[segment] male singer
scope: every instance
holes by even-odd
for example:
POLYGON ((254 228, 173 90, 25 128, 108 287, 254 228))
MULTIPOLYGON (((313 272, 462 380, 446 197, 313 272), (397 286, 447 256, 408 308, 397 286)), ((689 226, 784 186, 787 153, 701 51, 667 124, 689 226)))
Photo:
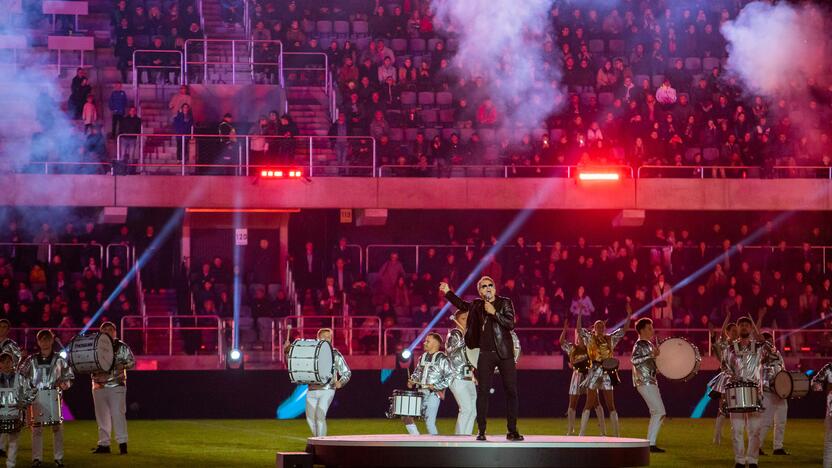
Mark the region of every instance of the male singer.
POLYGON ((477 393, 477 410, 478 440, 482 441, 486 440, 486 430, 488 407, 488 400, 495 367, 499 368, 507 400, 507 439, 511 441, 521 441, 525 438, 517 431, 518 400, 514 354, 514 346, 510 332, 514 327, 514 308, 510 299, 496 296, 495 282, 489 276, 484 276, 477 282, 477 288, 480 298, 470 302, 464 301, 453 293, 447 283, 440 283, 439 289, 454 306, 461 310, 469 312, 465 341, 467 347, 473 349, 480 348, 477 369, 478 388, 477 393))

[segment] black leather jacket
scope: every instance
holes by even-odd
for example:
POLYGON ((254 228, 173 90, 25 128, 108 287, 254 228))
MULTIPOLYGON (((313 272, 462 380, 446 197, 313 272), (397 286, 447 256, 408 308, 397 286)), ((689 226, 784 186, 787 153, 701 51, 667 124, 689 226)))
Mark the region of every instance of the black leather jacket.
MULTIPOLYGON (((513 343, 510 331, 514 329, 514 310, 512 302, 509 298, 497 296, 493 303, 496 310, 495 316, 496 320, 492 320, 493 334, 495 338, 495 348, 500 359, 513 359, 514 353, 513 343)), ((484 307, 485 301, 481 299, 476 299, 471 302, 464 301, 449 290, 446 297, 454 306, 461 310, 469 311, 465 337, 466 347, 475 349, 480 347, 480 335, 483 323, 487 314, 484 307)))

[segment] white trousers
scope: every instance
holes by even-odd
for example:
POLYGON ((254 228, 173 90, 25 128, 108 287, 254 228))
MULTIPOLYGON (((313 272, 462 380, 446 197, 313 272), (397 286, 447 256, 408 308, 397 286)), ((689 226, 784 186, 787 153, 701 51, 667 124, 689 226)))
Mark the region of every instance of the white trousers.
POLYGON ((476 386, 472 380, 466 380, 456 379, 451 382, 450 388, 458 405, 459 409, 455 430, 455 435, 471 435, 473 430, 476 419, 476 407, 477 391, 476 386))
POLYGON ((763 422, 762 415, 758 412, 750 413, 730 413, 730 417, 732 429, 732 439, 735 456, 735 463, 744 464, 754 464, 758 463, 759 452, 760 448, 760 439, 759 434, 763 422), (746 447, 745 436, 746 430, 748 437, 747 449, 746 447))
POLYGON ((825 434, 824 445, 823 464, 823 468, 832 468, 832 416, 827 415, 825 419, 825 434))
POLYGON ((760 440, 759 442, 761 448, 765 438, 772 426, 774 426, 773 443, 773 450, 783 449, 784 445, 784 440, 785 428, 787 420, 788 406, 787 400, 783 399, 771 392, 765 391, 763 397, 764 412, 762 414, 763 421, 759 436, 760 440))
POLYGON ((657 439, 659 431, 666 413, 658 385, 639 385, 637 390, 644 400, 647 405, 651 416, 648 427, 648 437, 651 446, 657 445, 657 439))
MULTIPOLYGON (((439 407, 441 400, 437 393, 423 390, 423 404, 425 419, 425 423, 428 433, 432 435, 438 435, 438 430, 436 426, 436 421, 439 407)), ((414 422, 410 424, 406 424, 406 428, 409 434, 418 435, 419 433, 418 429, 414 422)))
POLYGON ((3 439, 8 442, 7 456, 6 465, 7 468, 11 468, 15 467, 16 463, 16 459, 18 446, 19 432, 13 432, 15 433, 2 434, 5 436, 3 439))
POLYGON ((98 428, 98 445, 103 446, 110 446, 111 433, 114 432, 115 438, 118 444, 127 443, 128 439, 126 412, 126 386, 120 386, 117 387, 93 389, 92 393, 94 404, 96 420, 98 428))
MULTIPOLYGON (((53 455, 55 460, 62 460, 64 455, 63 430, 63 425, 61 424, 51 426, 47 426, 53 432, 53 455)), ((43 449, 43 433, 44 427, 32 427, 32 460, 39 460, 44 461, 42 457, 43 449)))
POLYGON ((306 416, 307 422, 314 437, 322 437, 327 435, 327 429, 326 416, 329 408, 335 395, 335 389, 323 389, 321 390, 308 390, 306 400, 306 416))

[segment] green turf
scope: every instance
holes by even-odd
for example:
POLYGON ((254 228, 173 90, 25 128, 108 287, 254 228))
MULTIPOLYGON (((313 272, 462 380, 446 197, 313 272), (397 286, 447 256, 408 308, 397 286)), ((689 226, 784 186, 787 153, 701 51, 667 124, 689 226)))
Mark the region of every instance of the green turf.
MULTIPOLYGON (((117 455, 93 455, 88 452, 95 446, 97 430, 93 421, 78 421, 65 424, 65 462, 68 467, 274 467, 276 451, 302 451, 309 433, 305 421, 298 419, 289 421, 265 420, 155 420, 129 421, 130 454, 125 457, 117 455)), ((711 445, 713 419, 669 419, 663 425, 658 444, 668 450, 668 454, 658 454, 651 457, 651 466, 662 467, 696 466, 701 468, 718 466, 733 467, 729 425, 724 426, 722 446, 711 445)), ((772 456, 770 436, 763 447, 770 454, 759 459, 761 466, 796 467, 821 466, 824 429, 822 420, 789 420, 786 432, 785 446, 794 454, 788 457, 772 456)), ((405 433, 399 421, 332 419, 329 425, 330 435, 350 434, 405 433)), ((521 419, 520 428, 525 434, 563 434, 566 428, 565 419, 521 419)), ((645 437, 648 419, 624 419, 622 423, 622 436, 645 437)), ((31 455, 29 431, 23 431, 17 466, 28 466, 31 455)), ((439 420, 440 433, 453 433, 453 419, 439 420)), ((504 422, 496 419, 489 422, 494 436, 499 438, 504 422)), ((51 462, 51 433, 45 431, 45 458, 51 462)), ((590 424, 590 435, 594 435, 598 428, 593 419, 590 424)))

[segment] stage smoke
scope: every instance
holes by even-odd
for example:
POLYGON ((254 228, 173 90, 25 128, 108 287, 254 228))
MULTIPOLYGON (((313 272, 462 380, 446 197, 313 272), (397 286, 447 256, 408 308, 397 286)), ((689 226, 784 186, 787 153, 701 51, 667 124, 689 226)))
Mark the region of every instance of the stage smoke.
MULTIPOLYGON (((543 50, 551 0, 529 0, 519 3, 514 0, 436 0, 431 4, 436 14, 435 20, 438 28, 459 39, 459 49, 450 62, 455 71, 474 78, 480 76, 487 80, 485 95, 470 96, 471 105, 478 105, 480 100, 486 97, 491 98, 497 110, 499 123, 505 128, 532 128, 539 127, 548 114, 556 110, 563 101, 563 95, 559 88, 561 75, 560 64, 551 64, 551 57, 545 57, 543 50)), ((519 139, 523 132, 508 132, 519 139)))

